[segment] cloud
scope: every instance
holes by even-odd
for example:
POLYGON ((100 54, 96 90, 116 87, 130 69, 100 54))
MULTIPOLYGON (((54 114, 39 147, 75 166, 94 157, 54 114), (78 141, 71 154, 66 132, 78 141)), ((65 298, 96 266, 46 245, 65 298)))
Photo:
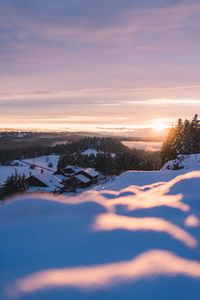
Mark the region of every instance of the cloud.
POLYGON ((121 116, 125 121, 121 120, 120 127, 130 125, 131 119, 137 121, 139 114, 144 124, 149 116, 165 118, 167 113, 174 119, 174 107, 178 107, 181 116, 188 116, 188 106, 191 107, 191 114, 199 108, 199 53, 200 47, 199 38, 200 22, 198 16, 200 9, 199 1, 147 1, 111 0, 94 2, 90 0, 82 1, 78 0, 62 1, 21 1, 17 0, 11 1, 0 0, 0 83, 0 102, 2 119, 6 112, 11 120, 15 111, 17 117, 24 113, 30 116, 30 106, 34 115, 48 113, 47 119, 58 118, 52 115, 52 108, 64 118, 63 111, 67 110, 70 115, 80 115, 80 107, 84 115, 87 106, 89 114, 94 115, 112 113, 113 119, 121 116))
MULTIPOLYGON (((106 47, 108 53, 119 52, 112 47, 117 44, 121 50, 128 48, 132 45, 137 48, 143 51, 154 51, 174 48, 173 44, 162 46, 161 43, 155 43, 155 39, 160 33, 167 34, 166 39, 173 39, 176 44, 176 32, 181 32, 200 25, 197 18, 190 18, 200 12, 200 4, 195 1, 189 3, 184 1, 177 3, 160 7, 149 7, 147 4, 142 7, 137 7, 135 2, 125 1, 126 2, 118 1, 118 6, 115 1, 107 1, 106 4, 102 3, 95 4, 90 1, 86 1, 84 5, 79 1, 74 6, 73 1, 61 1, 57 2, 49 1, 45 6, 45 2, 37 4, 31 4, 29 0, 27 4, 19 5, 19 1, 15 1, 15 5, 6 5, 2 6, 2 30, 6 36, 8 41, 20 48, 20 42, 23 42, 23 46, 27 47, 31 40, 32 47, 36 41, 38 47, 42 52, 42 45, 51 48, 57 45, 58 50, 60 46, 67 48, 67 55, 79 47, 77 53, 88 53, 89 49, 85 52, 85 47, 84 43, 96 44, 95 51, 98 52, 99 42, 101 45, 101 50, 106 47)), ((165 40, 162 35, 159 35, 160 41, 165 40)), ((196 36, 193 30, 192 34, 196 36)), ((51 54, 47 53, 48 57, 51 54)))
POLYGON ((42 100, 49 99, 62 98, 67 99, 65 98, 74 99, 72 98, 81 99, 87 99, 88 101, 92 100, 103 104, 112 104, 105 100, 108 99, 113 100, 113 104, 121 103, 121 101, 131 100, 141 103, 145 102, 147 105, 149 101, 151 105, 154 104, 154 101, 159 103, 166 102, 171 104, 180 102, 186 103, 189 101, 194 102, 194 104, 199 101, 199 97, 196 95, 196 99, 189 99, 189 95, 197 93, 198 94, 200 91, 200 85, 196 84, 192 85, 185 85, 181 86, 177 85, 171 86, 166 86, 148 87, 148 86, 141 88, 92 88, 76 89, 60 90, 40 90, 28 92, 19 92, 15 93, 7 92, 0 92, 0 101, 4 101, 21 100, 26 99, 27 101, 32 99, 36 100, 38 99, 42 100), (176 95, 183 95, 183 99, 179 96, 176 100, 176 95), (159 97, 163 95, 163 98, 159 97), (153 97, 156 99, 151 99, 153 97))

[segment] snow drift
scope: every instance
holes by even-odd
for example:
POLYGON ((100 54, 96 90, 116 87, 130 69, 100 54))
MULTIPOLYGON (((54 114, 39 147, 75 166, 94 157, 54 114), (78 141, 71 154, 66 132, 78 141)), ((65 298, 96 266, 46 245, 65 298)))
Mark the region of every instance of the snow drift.
POLYGON ((200 154, 198 153, 199 154, 183 155, 178 155, 178 157, 176 159, 169 161, 165 164, 161 170, 174 170, 179 169, 192 170, 196 170, 200 169, 200 154))
MULTIPOLYGON (((166 175, 166 182, 155 180, 155 172, 149 172, 150 183, 142 185, 135 185, 135 172, 129 172, 118 177, 114 183, 101 190, 91 190, 75 197, 26 195, 8 201, 0 206, 0 299, 4 300, 13 299, 35 299, 39 300, 68 299, 164 299, 199 299, 200 295, 200 188, 200 171, 195 171, 188 173, 182 174, 172 179, 166 175), (128 176, 128 185, 122 188, 124 180, 124 176, 128 176)), ((169 172, 159 172, 165 174, 169 172)))

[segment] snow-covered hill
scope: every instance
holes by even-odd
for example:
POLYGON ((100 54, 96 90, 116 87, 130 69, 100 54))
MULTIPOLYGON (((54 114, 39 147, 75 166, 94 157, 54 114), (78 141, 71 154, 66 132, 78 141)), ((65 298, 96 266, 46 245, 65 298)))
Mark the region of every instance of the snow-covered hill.
POLYGON ((21 160, 17 160, 12 163, 12 165, 7 166, 3 165, 5 166, 0 165, 0 185, 4 183, 7 179, 10 176, 16 172, 22 175, 29 176, 31 172, 34 176, 35 175, 41 174, 41 170, 43 170, 45 175, 51 175, 56 171, 59 158, 59 156, 57 155, 48 155, 46 156, 42 156, 34 158, 27 159, 21 160), (30 169, 31 164, 32 165, 36 166, 35 167, 34 169, 30 169))
POLYGON ((59 159, 59 155, 51 154, 52 155, 41 156, 33 158, 27 159, 26 159, 15 161, 15 162, 20 164, 18 165, 29 166, 33 164, 37 167, 46 169, 50 171, 55 171, 57 170, 57 166, 59 159))
POLYGON ((200 170, 200 154, 193 154, 189 155, 179 155, 177 158, 177 159, 169 161, 163 166, 162 170, 174 170, 178 169, 193 170, 200 170))
POLYGON ((81 300, 126 299, 137 299, 144 300, 151 299, 198 300, 200 292, 200 171, 187 172, 179 171, 162 171, 158 172, 128 172, 120 176, 101 190, 92 190, 81 194, 76 197, 61 197, 31 195, 8 201, 0 206, 0 300, 16 299, 27 300, 35 299, 40 300, 71 299, 81 300))

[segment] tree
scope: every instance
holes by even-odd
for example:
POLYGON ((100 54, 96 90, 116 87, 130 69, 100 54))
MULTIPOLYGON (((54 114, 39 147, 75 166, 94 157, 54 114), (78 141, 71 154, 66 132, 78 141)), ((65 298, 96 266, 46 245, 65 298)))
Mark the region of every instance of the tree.
POLYGON ((161 152, 161 159, 162 163, 164 163, 170 160, 175 158, 177 154, 173 145, 176 133, 174 126, 173 128, 172 126, 169 132, 166 140, 163 144, 161 152))
POLYGON ((182 119, 179 119, 176 126, 175 127, 173 134, 173 138, 171 146, 171 148, 175 156, 177 157, 177 155, 181 154, 183 150, 183 123, 182 119))
POLYGON ((191 130, 191 126, 189 120, 186 119, 184 122, 183 137, 183 153, 186 154, 192 153, 192 143, 191 130))
POLYGON ((171 128, 168 135, 166 140, 163 145, 161 153, 161 159, 163 163, 164 163, 172 159, 174 159, 180 154, 192 154, 200 152, 200 131, 198 115, 196 114, 193 118, 191 122, 187 119, 183 122, 180 118, 178 121, 176 126, 171 128))
POLYGON ((28 188, 28 186, 26 180, 25 175, 16 174, 18 173, 16 171, 14 175, 13 173, 10 177, 9 176, 1 189, 1 196, 4 197, 17 193, 21 193, 26 191, 28 188))
POLYGON ((199 121, 198 116, 196 113, 190 125, 190 131, 191 145, 191 149, 192 153, 198 153, 200 149, 200 143, 199 126, 199 121))
POLYGON ((48 168, 53 168, 53 164, 50 162, 49 161, 48 168))

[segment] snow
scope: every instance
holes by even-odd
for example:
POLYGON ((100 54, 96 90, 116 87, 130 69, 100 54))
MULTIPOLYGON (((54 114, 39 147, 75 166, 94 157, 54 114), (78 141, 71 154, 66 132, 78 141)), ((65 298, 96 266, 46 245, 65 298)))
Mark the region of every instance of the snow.
POLYGON ((84 172, 93 177, 99 176, 101 174, 95 170, 91 168, 87 168, 83 170, 84 172))
POLYGON ((67 180, 70 176, 67 175, 65 176, 61 174, 57 174, 56 177, 60 179, 62 181, 63 181, 67 180))
POLYGON ((55 155, 53 154, 51 155, 41 156, 34 158, 20 160, 14 161, 25 166, 28 164, 28 165, 32 165, 33 164, 37 166, 38 167, 48 169, 54 171, 58 170, 57 169, 57 165, 59 160, 59 155, 55 155), (47 166, 51 163, 54 166, 52 167, 47 166))
POLYGON ((61 187, 61 181, 58 177, 53 175, 53 173, 46 170, 43 171, 43 174, 41 174, 41 170, 39 168, 31 169, 28 167, 22 167, 4 166, 0 166, 0 185, 4 185, 3 184, 7 179, 7 178, 13 174, 15 174, 16 169, 17 171, 17 173, 23 175, 23 174, 27 177, 29 177, 31 175, 35 176, 47 185, 48 185, 48 188, 40 187, 42 188, 36 187, 35 189, 32 187, 28 190, 31 191, 35 190, 34 191, 38 190, 42 191, 42 190, 47 192, 47 191, 51 192, 54 191, 60 187, 61 187))
POLYGON ((7 300, 16 299, 27 300, 35 299, 40 300, 69 299, 85 300, 122 299, 138 299, 142 300, 153 299, 164 299, 199 300, 200 291, 200 171, 182 171, 134 172, 126 172, 99 190, 90 190, 75 197, 53 196, 49 194, 26 195, 10 200, 0 206, 0 300, 7 300))
POLYGON ((56 170, 59 157, 58 155, 50 155, 48 156, 43 156, 32 159, 26 159, 22 161, 14 161, 12 166, 1 166, 0 164, 0 187, 6 181, 8 177, 15 173, 17 170, 17 173, 22 175, 24 174, 27 178, 31 175, 38 177, 40 177, 42 181, 46 183, 48 186, 48 188, 40 187, 42 188, 36 187, 37 188, 32 187, 28 190, 31 191, 36 191, 36 190, 40 191, 51 192, 56 190, 61 187, 60 180, 58 177, 53 175, 54 171, 56 170), (30 167, 33 163, 34 161, 35 167, 34 169, 30 169, 30 167), (49 168, 48 166, 49 162, 53 164, 53 168, 49 168), (43 168, 43 174, 40 173, 43 168))
POLYGON ((72 169, 73 173, 77 173, 83 170, 83 168, 82 167, 67 165, 69 166, 67 166, 63 169, 72 169))
MULTIPOLYGON (((0 166, 0 184, 2 184, 6 181, 8 177, 15 173, 17 170, 17 173, 23 175, 23 174, 27 177, 29 177, 31 175, 35 175, 37 176, 41 174, 41 170, 40 168, 30 169, 30 166, 21 166, 15 167, 17 166, 0 166)), ((43 176, 45 177, 45 173, 46 174, 52 175, 53 173, 47 170, 44 170, 43 176)))
POLYGON ((140 186, 144 186, 152 184, 156 184, 155 185, 167 182, 172 179, 176 177, 178 175, 185 173, 184 171, 167 171, 169 172, 163 171, 128 171, 126 172, 125 172, 119 176, 114 178, 103 185, 99 186, 96 188, 97 190, 108 189, 115 190, 119 190, 127 188, 131 185, 140 186))
POLYGON ((179 155, 177 158, 177 159, 169 161, 163 166, 162 170, 171 170, 178 165, 181 168, 188 170, 196 170, 200 169, 200 154, 193 154, 189 155, 179 155))
POLYGON ((41 174, 36 174, 35 177, 46 185, 48 186, 46 188, 42 187, 31 187, 30 186, 29 191, 38 191, 55 192, 53 191, 60 189, 58 188, 62 188, 62 186, 61 182, 62 182, 58 177, 53 175, 48 172, 41 174))
MULTIPOLYGON (((35 176, 47 185, 49 187, 30 187, 28 191, 35 191, 52 192, 61 188, 61 181, 65 181, 67 177, 60 175, 52 175, 57 170, 57 166, 59 158, 59 155, 49 155, 47 156, 42 156, 34 158, 13 161, 13 164, 10 166, 0 166, 0 187, 6 181, 8 177, 15 173, 17 170, 17 173, 22 175, 24 174, 27 178, 31 175, 35 176), (35 168, 30 170, 30 166, 34 164, 35 168), (54 167, 48 167, 50 162, 54 167)), ((83 170, 83 168, 77 166, 67 166, 67 168, 71 168, 75 175, 83 170)), ((84 170, 90 175, 94 177, 99 175, 99 173, 93 169, 89 168, 84 170)), ((90 181, 88 178, 82 175, 81 180, 86 183, 90 181)))
MULTIPOLYGON (((104 154, 106 153, 102 151, 98 151, 95 149, 89 148, 87 149, 80 154, 88 156, 92 155, 97 156, 99 154, 104 154)), ((115 153, 108 153, 110 154, 113 159, 116 155, 115 153)))
POLYGON ((163 182, 164 183, 169 181, 176 177, 176 176, 181 175, 193 170, 200 170, 200 154, 193 154, 191 155, 181 155, 175 160, 170 161, 165 164, 160 171, 131 171, 125 172, 119 176, 114 178, 113 180, 108 181, 105 185, 97 187, 96 190, 107 189, 118 190, 126 188, 131 185, 142 186, 151 184, 155 184, 163 182), (181 170, 172 170, 177 163, 181 166, 181 170))
POLYGON ((76 178, 82 182, 85 183, 89 183, 91 180, 85 176, 81 174, 79 174, 74 177, 76 178))
POLYGON ((99 152, 95 149, 89 148, 88 149, 82 152, 81 154, 84 155, 88 156, 92 155, 96 156, 99 152))
POLYGON ((19 174, 22 174, 29 175, 31 170, 26 167, 23 167, 19 166, 21 167, 7 166, 1 166, 0 164, 0 185, 2 185, 7 179, 7 178, 13 174, 15 174, 16 170, 19 174))

